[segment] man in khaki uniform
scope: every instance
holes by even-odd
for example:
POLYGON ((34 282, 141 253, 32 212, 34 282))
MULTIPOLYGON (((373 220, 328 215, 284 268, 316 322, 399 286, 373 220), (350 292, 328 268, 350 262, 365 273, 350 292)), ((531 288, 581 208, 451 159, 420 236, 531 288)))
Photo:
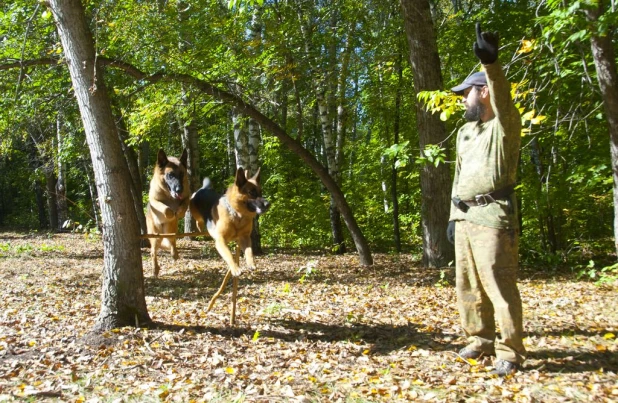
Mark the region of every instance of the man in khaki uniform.
POLYGON ((511 98, 509 84, 498 59, 499 40, 498 33, 481 32, 480 24, 476 23, 477 38, 473 48, 485 71, 472 74, 451 91, 464 96, 466 124, 458 131, 456 168, 452 192, 453 203, 449 220, 448 237, 455 244, 456 258, 456 286, 459 310, 463 328, 470 342, 459 354, 464 358, 477 358, 495 353, 497 358, 492 373, 502 376, 516 372, 525 358, 526 352, 523 345, 522 304, 516 282, 518 269, 518 224, 516 202, 514 191, 521 139, 521 118, 511 98), (500 337, 496 336, 496 319, 500 328, 500 337))

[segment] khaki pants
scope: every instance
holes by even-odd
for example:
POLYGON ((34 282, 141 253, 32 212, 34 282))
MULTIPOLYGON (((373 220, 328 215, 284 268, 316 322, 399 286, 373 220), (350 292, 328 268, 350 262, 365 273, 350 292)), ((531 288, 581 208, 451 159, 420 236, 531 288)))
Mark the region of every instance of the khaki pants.
POLYGON ((496 229, 478 225, 464 221, 457 221, 455 233, 456 273, 456 287, 459 310, 463 328, 470 341, 469 348, 489 354, 495 352, 497 358, 516 363, 522 363, 525 359, 526 352, 523 345, 522 304, 516 282, 518 271, 518 235, 515 230, 496 229), (495 321, 497 321, 502 335, 497 339, 495 321))

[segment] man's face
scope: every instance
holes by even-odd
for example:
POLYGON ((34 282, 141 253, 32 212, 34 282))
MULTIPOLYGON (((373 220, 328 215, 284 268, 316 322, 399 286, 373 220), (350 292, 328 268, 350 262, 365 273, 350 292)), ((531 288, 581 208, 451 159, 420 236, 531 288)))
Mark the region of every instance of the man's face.
POLYGON ((465 111, 464 117, 466 120, 471 122, 480 120, 481 116, 484 111, 484 106, 479 98, 481 89, 473 86, 464 90, 463 98, 463 102, 466 110, 465 111))

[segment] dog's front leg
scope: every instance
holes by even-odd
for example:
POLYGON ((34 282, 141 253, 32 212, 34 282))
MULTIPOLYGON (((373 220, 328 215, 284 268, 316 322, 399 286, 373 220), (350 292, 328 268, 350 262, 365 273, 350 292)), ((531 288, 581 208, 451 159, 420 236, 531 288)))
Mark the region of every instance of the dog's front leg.
POLYGON ((155 197, 150 197, 150 201, 149 202, 154 211, 157 212, 161 214, 168 220, 175 218, 175 212, 167 205, 155 199, 153 198, 155 197))
POLYGON ((240 248, 244 251, 245 259, 247 266, 248 270, 254 270, 256 267, 254 261, 254 259, 252 249, 252 245, 250 236, 246 236, 248 237, 244 237, 239 240, 240 248))
POLYGON ((215 240, 215 246, 217 250, 221 256, 228 266, 233 276, 236 277, 241 274, 241 270, 225 241, 221 236, 215 240))

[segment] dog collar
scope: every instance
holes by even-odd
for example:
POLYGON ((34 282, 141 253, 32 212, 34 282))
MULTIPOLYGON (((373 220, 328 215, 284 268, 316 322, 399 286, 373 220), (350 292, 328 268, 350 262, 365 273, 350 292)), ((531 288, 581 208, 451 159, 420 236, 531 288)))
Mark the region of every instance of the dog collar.
POLYGON ((223 203, 226 208, 227 209, 230 216, 236 218, 240 216, 240 214, 234 209, 225 195, 222 198, 223 203))

